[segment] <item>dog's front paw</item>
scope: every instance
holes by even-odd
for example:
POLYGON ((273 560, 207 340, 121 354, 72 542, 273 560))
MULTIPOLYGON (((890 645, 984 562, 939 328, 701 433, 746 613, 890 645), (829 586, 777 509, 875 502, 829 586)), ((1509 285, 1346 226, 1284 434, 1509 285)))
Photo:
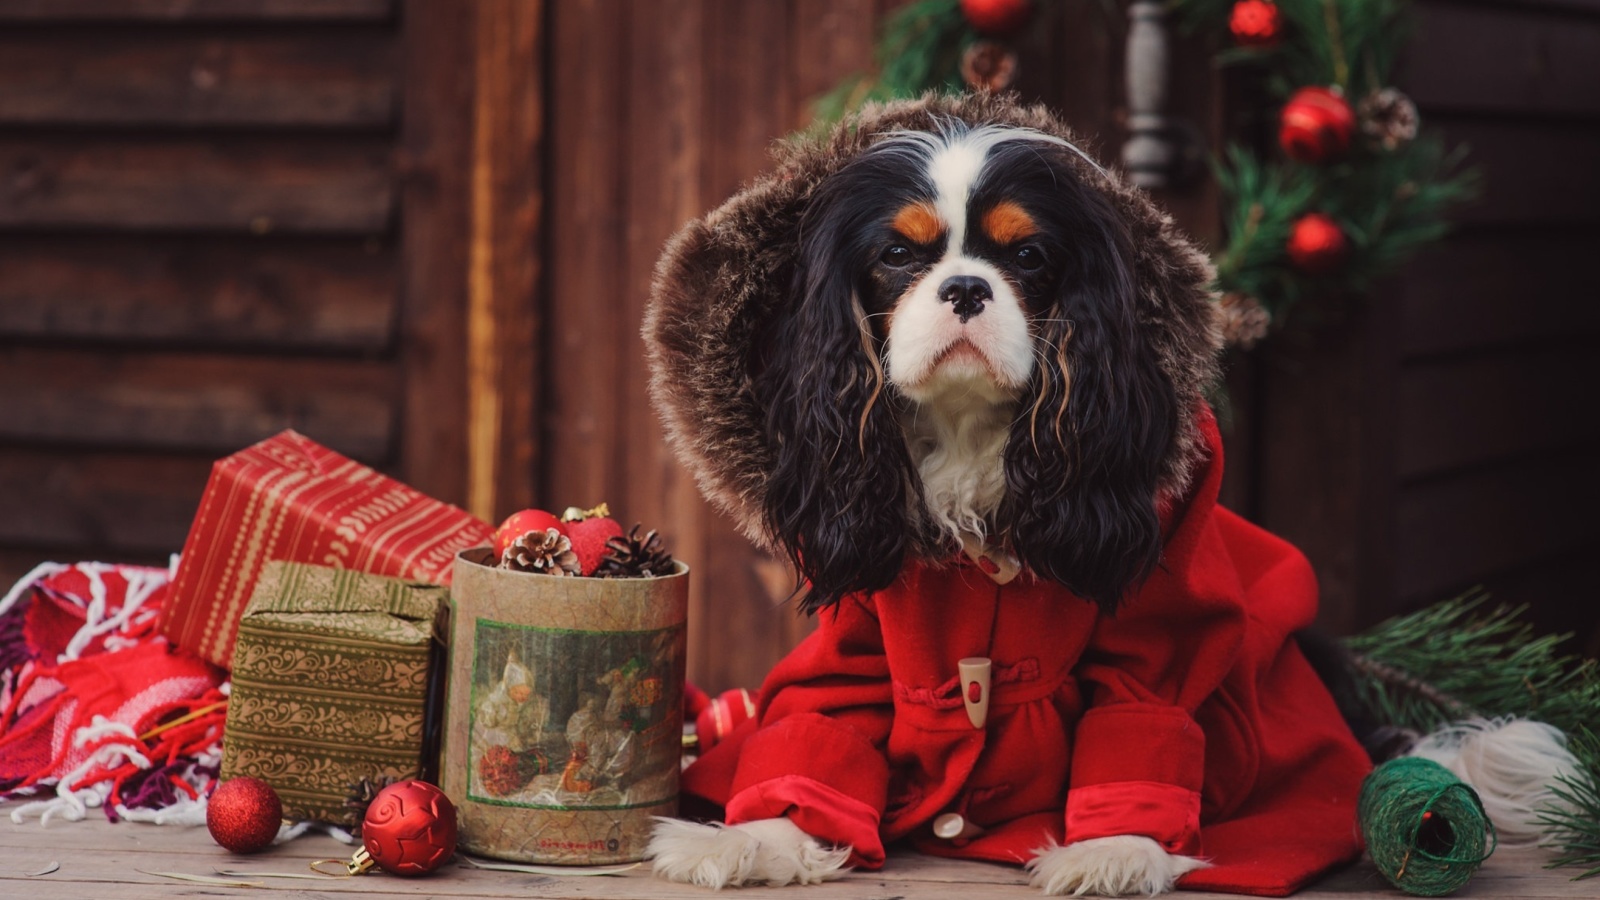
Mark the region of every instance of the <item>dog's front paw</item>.
POLYGON ((668 880, 719 889, 723 887, 762 883, 776 886, 793 883, 813 884, 842 875, 851 852, 849 847, 826 848, 786 818, 766 819, 730 826, 718 823, 706 825, 659 817, 646 856, 653 860, 654 874, 668 880))
POLYGON ((1031 883, 1048 895, 1086 895, 1119 896, 1138 894, 1150 896, 1170 891, 1180 876, 1210 864, 1198 859, 1169 854, 1154 840, 1141 836, 1124 835, 1087 840, 1066 846, 1049 846, 1036 851, 1035 857, 1026 864, 1032 875, 1031 883))

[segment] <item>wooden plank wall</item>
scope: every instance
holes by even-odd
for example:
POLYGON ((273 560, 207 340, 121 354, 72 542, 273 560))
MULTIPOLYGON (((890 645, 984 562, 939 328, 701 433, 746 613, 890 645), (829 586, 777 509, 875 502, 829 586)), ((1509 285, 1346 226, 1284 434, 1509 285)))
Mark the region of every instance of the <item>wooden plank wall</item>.
POLYGON ((1424 112, 1449 139, 1466 143, 1487 177, 1482 200, 1465 215, 1460 233, 1408 275, 1397 329, 1399 380, 1396 396, 1397 548, 1396 590, 1403 602, 1413 603, 1481 582, 1505 600, 1531 603, 1541 627, 1577 631, 1591 654, 1600 655, 1600 608, 1587 569, 1600 555, 1600 526, 1592 512, 1600 502, 1600 408, 1591 385, 1600 321, 1592 265, 1600 229, 1600 1, 1582 0, 1481 4, 1427 0, 1419 5, 1421 34, 1405 82, 1424 112))
POLYGON ((1420 259, 1348 325, 1289 341, 1267 355, 1259 386, 1264 437, 1258 487, 1260 519, 1303 545, 1318 565, 1330 600, 1324 620, 1340 631, 1363 627, 1392 612, 1439 600, 1481 583, 1505 601, 1533 604, 1535 621, 1546 630, 1576 630, 1589 653, 1600 653, 1600 610, 1584 570, 1600 553, 1600 532, 1591 511, 1600 497, 1592 471, 1600 464, 1600 424, 1589 380, 1600 330, 1600 308, 1590 266, 1600 239, 1600 72, 1600 3, 1584 0, 1516 3, 1420 0, 1417 32, 1400 83, 1418 102, 1425 122, 1471 148, 1469 159, 1485 176, 1483 199, 1465 212, 1456 235, 1420 259))
MULTIPOLYGON (((787 567, 758 553, 704 502, 664 445, 646 397, 646 375, 638 329, 653 267, 665 240, 684 222, 709 210, 770 164, 771 142, 808 123, 808 101, 870 62, 875 24, 898 3, 881 0, 685 0, 669 4, 594 0, 550 4, 549 213, 547 219, 546 377, 541 422, 547 452, 538 494, 554 507, 607 500, 623 520, 658 526, 675 552, 694 567, 690 641, 690 676, 709 689, 756 685, 775 661, 811 627, 784 604, 794 582, 787 567)), ((1124 22, 1118 9, 1074 3, 1057 6, 1056 17, 1022 49, 1022 93, 1051 102, 1086 134, 1103 159, 1119 153, 1124 22)), ((1182 49, 1176 101, 1208 131, 1214 125, 1213 78, 1202 48, 1182 49)), ((1204 186, 1166 198, 1187 225, 1200 232, 1215 234, 1215 201, 1204 186)))
POLYGON ((487 517, 530 501, 537 432, 532 422, 542 127, 542 2, 503 0, 465 5, 371 0, 0 0, 0 581, 8 582, 43 558, 162 562, 181 547, 212 460, 288 427, 487 517))
POLYGON ((212 460, 290 424, 357 458, 384 466, 395 462, 400 371, 395 363, 398 285, 394 238, 398 193, 389 167, 400 97, 394 12, 388 0, 180 2, 173 0, 0 1, 0 580, 8 581, 41 557, 159 560, 180 547, 212 460))

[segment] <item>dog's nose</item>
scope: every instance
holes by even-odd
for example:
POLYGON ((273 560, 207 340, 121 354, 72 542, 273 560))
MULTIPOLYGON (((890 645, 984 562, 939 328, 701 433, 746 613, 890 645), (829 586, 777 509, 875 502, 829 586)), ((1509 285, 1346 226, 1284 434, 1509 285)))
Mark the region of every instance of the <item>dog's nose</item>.
POLYGON ((950 277, 941 284, 938 295, 940 301, 952 303, 952 310, 964 323, 973 317, 982 313, 985 303, 994 297, 989 283, 981 277, 967 275, 950 277))

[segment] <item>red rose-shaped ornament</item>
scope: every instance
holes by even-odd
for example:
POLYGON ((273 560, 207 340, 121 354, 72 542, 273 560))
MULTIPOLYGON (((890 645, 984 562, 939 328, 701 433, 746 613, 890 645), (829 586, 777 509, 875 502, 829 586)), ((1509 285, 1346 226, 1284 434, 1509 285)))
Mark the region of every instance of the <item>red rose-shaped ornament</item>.
POLYGON ((1282 112, 1279 139, 1284 152, 1292 159, 1315 164, 1324 164, 1336 160, 1348 151, 1356 126, 1356 117, 1350 105, 1340 93, 1332 89, 1313 86, 1300 89, 1292 95, 1282 112))
POLYGON ((961 0, 961 10, 968 23, 978 32, 989 35, 1004 36, 1012 34, 1019 30, 1027 23, 1033 12, 1033 0, 961 0))
POLYGON ((1294 221, 1286 248, 1293 264, 1302 271, 1314 275, 1326 274, 1336 269, 1343 263, 1348 251, 1348 240, 1334 219, 1324 213, 1310 213, 1294 221))
MULTIPOLYGON (((371 862, 393 874, 404 876, 422 875, 434 871, 455 853, 458 835, 456 809, 442 790, 426 782, 410 780, 396 783, 379 792, 368 809, 362 824, 363 851, 371 862)), ((362 863, 358 852, 357 863, 362 863)))
POLYGON ((566 525, 552 513, 537 509, 526 509, 510 515, 499 525, 494 534, 494 551, 496 560, 503 559, 507 548, 518 538, 533 531, 544 531, 553 528, 563 535, 567 533, 566 525))
POLYGON ((1281 36, 1281 17, 1277 4, 1268 0, 1238 0, 1232 8, 1229 21, 1229 28, 1237 43, 1243 46, 1263 47, 1275 44, 1281 36))
POLYGON ((206 821, 209 833, 219 845, 235 853, 253 853, 268 847, 278 834, 282 818, 282 807, 280 799, 271 786, 261 780, 250 777, 235 777, 215 788, 207 804, 206 821))

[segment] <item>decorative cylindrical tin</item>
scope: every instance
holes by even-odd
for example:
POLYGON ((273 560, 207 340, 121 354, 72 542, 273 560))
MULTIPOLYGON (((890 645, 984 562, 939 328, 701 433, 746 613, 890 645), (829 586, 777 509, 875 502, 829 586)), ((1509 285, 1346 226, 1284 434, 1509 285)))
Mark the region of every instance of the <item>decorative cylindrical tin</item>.
POLYGON ((676 814, 682 741, 682 692, 685 664, 688 567, 679 562, 674 575, 656 578, 561 577, 499 569, 488 547, 458 553, 453 574, 451 668, 441 785, 458 808, 461 847, 468 852, 526 863, 590 865, 642 859, 655 817, 676 814))

